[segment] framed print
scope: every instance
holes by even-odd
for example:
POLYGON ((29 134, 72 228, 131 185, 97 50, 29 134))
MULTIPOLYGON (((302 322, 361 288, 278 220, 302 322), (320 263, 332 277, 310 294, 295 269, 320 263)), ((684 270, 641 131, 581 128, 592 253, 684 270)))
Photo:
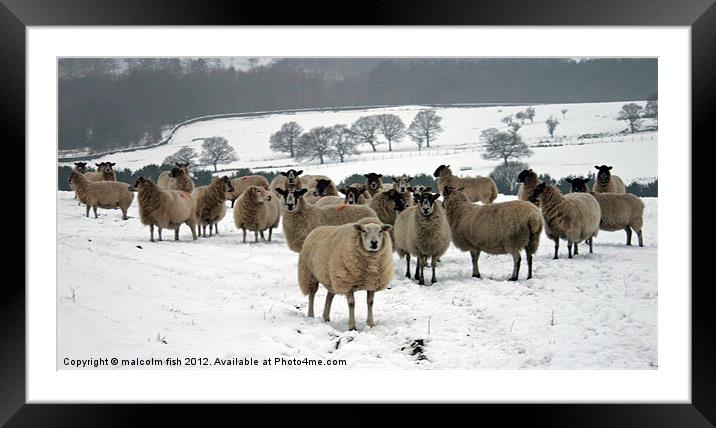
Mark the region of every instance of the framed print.
POLYGON ((692 141, 706 140, 712 88, 715 9, 710 1, 644 7, 606 2, 583 7, 515 2, 501 8, 469 4, 412 6, 408 12, 392 3, 382 21, 363 17, 373 6, 334 21, 298 23, 291 7, 277 13, 259 5, 172 3, 171 13, 161 1, 141 5, 3 1, 2 48, 9 66, 3 70, 5 132, 24 161, 24 272, 10 282, 3 310, 3 418, 13 424, 97 424, 120 415, 140 420, 151 411, 136 403, 511 403, 554 423, 708 425, 714 422, 713 339, 708 316, 709 291, 691 270, 709 251, 692 250, 692 213, 709 169, 692 166, 692 141))

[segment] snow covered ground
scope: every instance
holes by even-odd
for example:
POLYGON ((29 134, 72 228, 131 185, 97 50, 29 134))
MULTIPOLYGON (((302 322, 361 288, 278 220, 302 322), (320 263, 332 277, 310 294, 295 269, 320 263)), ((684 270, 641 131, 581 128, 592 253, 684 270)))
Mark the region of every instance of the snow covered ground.
MULTIPOLYGON (((593 165, 604 163, 613 165, 620 176, 628 182, 635 180, 650 181, 657 177, 656 147, 658 139, 657 132, 640 133, 636 135, 586 139, 578 138, 586 134, 615 134, 627 128, 626 122, 615 120, 624 102, 535 105, 536 115, 534 124, 527 121, 519 132, 534 149, 535 155, 527 161, 535 170, 557 178, 572 174, 593 172, 593 165), (544 121, 551 115, 560 120, 555 140, 549 140, 544 121), (540 147, 546 143, 562 145, 554 147, 540 147), (562 108, 568 110, 564 118, 561 112, 562 108)), ((362 109, 339 111, 309 111, 246 117, 216 119, 195 123, 179 128, 168 144, 154 148, 105 156, 92 162, 113 161, 117 168, 128 168, 135 170, 151 163, 159 164, 167 157, 183 146, 190 146, 200 151, 201 140, 194 140, 218 135, 227 138, 238 154, 239 161, 219 167, 226 169, 245 167, 260 170, 286 169, 298 165, 295 160, 269 150, 269 137, 288 121, 296 121, 306 130, 316 126, 329 126, 342 123, 349 125, 360 116, 385 113, 397 114, 408 125, 418 111, 427 106, 404 106, 398 107, 362 109)), ((444 131, 431 145, 431 149, 419 153, 415 144, 407 138, 394 146, 393 152, 387 153, 387 144, 380 144, 376 154, 367 146, 359 146, 360 154, 351 158, 350 162, 364 164, 359 168, 336 164, 320 165, 300 165, 309 174, 328 174, 338 182, 353 170, 390 171, 396 173, 433 173, 436 164, 444 163, 472 169, 468 174, 486 175, 501 162, 482 160, 479 139, 480 131, 489 127, 505 127, 499 120, 508 115, 524 110, 525 106, 490 106, 486 107, 437 107, 437 113, 443 118, 442 125, 444 131)))
MULTIPOLYGON (((625 232, 601 232, 595 240, 595 254, 583 253, 568 261, 563 242, 560 260, 551 260, 553 244, 543 236, 534 264, 534 279, 527 281, 524 263, 519 282, 506 282, 512 267, 511 256, 481 256, 481 279, 470 278, 470 256, 451 247, 438 269, 438 284, 422 287, 404 277, 405 262, 396 260, 396 273, 390 289, 375 294, 375 328, 365 326, 365 292, 356 294, 357 331, 347 331, 347 304, 341 295, 334 300, 331 324, 306 317, 307 298, 300 293, 296 278, 297 255, 288 249, 280 227, 271 243, 242 244, 229 212, 220 227, 221 236, 191 241, 188 229, 183 228, 179 241, 149 242, 149 230, 138 222, 136 201, 130 209, 130 219, 122 222, 120 212, 101 210, 99 219, 84 217, 84 207, 78 207, 71 192, 58 192, 58 368, 65 369, 64 358, 83 359, 95 357, 137 358, 206 357, 211 364, 217 358, 275 358, 344 359, 349 367, 442 369, 449 368, 538 368, 653 369, 658 366, 657 337, 657 198, 645 198, 644 248, 624 246, 625 232)), ((610 162, 639 163, 642 157, 655 157, 656 142, 652 155, 647 150, 610 158, 610 162)), ((317 312, 321 314, 325 289, 317 295, 317 312)), ((547 163, 550 157, 537 153, 534 160, 547 163)), ((432 169, 440 159, 430 159, 432 169)), ((512 199, 501 195, 498 201, 512 199)))

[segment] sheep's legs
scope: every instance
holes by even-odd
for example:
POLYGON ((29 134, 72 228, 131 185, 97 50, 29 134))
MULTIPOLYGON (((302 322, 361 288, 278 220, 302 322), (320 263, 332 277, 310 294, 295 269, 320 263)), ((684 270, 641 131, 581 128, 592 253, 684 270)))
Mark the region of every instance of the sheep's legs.
POLYGON ((406 277, 410 279, 411 278, 410 263, 410 254, 406 254, 405 258, 406 262, 406 277))
POLYGON ((346 295, 349 311, 349 330, 356 330, 355 317, 355 302, 354 293, 351 289, 346 295))
POLYGON ((568 252, 568 258, 571 259, 573 258, 572 247, 573 243, 569 241, 567 242, 568 252))
POLYGON ((573 254, 576 255, 580 254, 578 252, 578 242, 575 242, 574 245, 574 250, 573 254))
POLYGON ((258 243, 258 231, 255 231, 255 243, 258 243))
POLYGON ((420 278, 420 265, 421 261, 419 256, 417 256, 416 259, 416 265, 414 278, 415 280, 419 280, 420 278))
POLYGON ((260 234, 261 240, 264 241, 265 241, 264 232, 265 231, 261 231, 259 232, 260 234))
POLYGON ((231 202, 231 208, 234 208, 234 206, 236 199, 232 199, 231 202))
POLYGON ((93 208, 94 217, 97 218, 98 218, 97 210, 97 206, 93 206, 92 208, 93 208))
POLYGON ((375 325, 373 317, 373 307, 375 291, 373 290, 368 290, 367 293, 367 324, 369 327, 373 327, 375 325))
POLYGON ((514 253, 513 254, 513 269, 512 276, 508 279, 511 281, 517 281, 521 263, 521 257, 519 253, 519 251, 518 251, 514 253))
POLYGON ((640 229, 636 231, 637 234, 639 247, 643 247, 642 230, 640 229))
POLYGON ((431 265, 432 271, 431 284, 437 282, 436 277, 436 258, 433 254, 433 256, 431 256, 431 265))
POLYGON ((90 207, 90 206, 88 203, 86 206, 86 217, 89 217, 90 207))
POLYGON ((160 241, 164 240, 162 238, 162 228, 159 226, 157 226, 158 232, 158 240, 160 241))
POLYGON ((123 220, 127 220, 128 216, 127 218, 127 210, 122 210, 123 215, 122 219, 123 217, 123 220))
POLYGON ((196 231, 197 225, 192 223, 187 223, 187 224, 189 227, 192 234, 193 241, 197 239, 197 235, 196 231))
POLYGON ((177 241, 179 240, 179 233, 180 225, 177 225, 176 229, 174 229, 174 236, 175 236, 174 240, 177 241))
POLYGON ((559 240, 558 238, 554 240, 555 244, 554 251, 554 255, 553 259, 558 259, 559 240))
POLYGON ((591 238, 588 240, 589 247, 589 251, 591 255, 593 252, 593 237, 589 237, 591 238))
POLYGON ((155 242, 154 239, 154 225, 152 224, 150 224, 150 242, 155 242))
POLYGON ((470 251, 472 262, 472 277, 480 278, 479 268, 478 265, 478 261, 480 253, 479 249, 478 251, 470 251))
POLYGON ((246 229, 244 229, 246 228, 242 229, 243 233, 243 243, 246 243, 246 238, 247 232, 246 234, 246 229))
POLYGON ((421 285, 425 285, 424 274, 424 270, 425 266, 427 263, 427 258, 420 254, 417 257, 420 263, 419 276, 419 280, 418 284, 421 285))
POLYGON ((213 226, 210 222, 208 226, 209 230, 209 237, 212 237, 213 235, 213 226))
POLYGON ((214 223, 214 226, 216 235, 219 235, 218 224, 219 223, 214 223))
POLYGON ((314 317, 314 303, 315 295, 318 289, 318 283, 315 283, 310 286, 308 301, 308 317, 314 317))
MULTIPOLYGON (((272 229, 274 228, 269 228, 268 237, 268 241, 271 242, 272 236, 272 229)), ((217 233, 218 235, 218 232, 217 233)))
POLYGON ((525 251, 528 268, 528 272, 527 279, 531 279, 532 277, 532 254, 530 254, 529 250, 526 249, 525 251))
POLYGON ((632 232, 631 228, 628 226, 624 229, 626 233, 626 244, 627 246, 631 246, 631 242, 632 232))
POLYGON ((330 314, 332 302, 335 295, 335 294, 329 291, 328 291, 324 305, 323 318, 325 322, 330 322, 330 314))

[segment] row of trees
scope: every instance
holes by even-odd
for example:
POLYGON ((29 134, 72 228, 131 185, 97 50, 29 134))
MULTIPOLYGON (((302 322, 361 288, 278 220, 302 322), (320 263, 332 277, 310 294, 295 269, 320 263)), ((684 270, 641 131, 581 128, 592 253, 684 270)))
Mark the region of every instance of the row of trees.
POLYGON ((218 172, 218 164, 226 164, 238 161, 238 157, 235 150, 224 137, 217 136, 203 139, 201 154, 197 153, 194 149, 188 146, 184 146, 176 152, 164 159, 163 164, 172 165, 177 162, 198 166, 205 165, 209 165, 213 166, 214 172, 218 172))
POLYGON ((302 160, 318 160, 322 165, 327 158, 334 158, 343 163, 348 156, 358 153, 357 146, 363 144, 369 145, 373 151, 377 152, 377 145, 385 143, 379 140, 379 136, 383 137, 388 145, 388 151, 392 151, 393 144, 398 143, 407 136, 421 149, 424 143, 429 149, 430 142, 435 140, 443 130, 441 126, 442 118, 433 110, 423 110, 418 112, 412 122, 407 128, 401 118, 394 114, 384 114, 365 116, 360 117, 349 127, 343 124, 331 126, 321 126, 313 128, 306 132, 297 122, 286 122, 278 131, 270 136, 270 147, 273 151, 287 153, 292 157, 302 160))
POLYGON ((621 110, 618 114, 617 119, 627 121, 629 125, 630 132, 633 133, 638 131, 642 119, 649 118, 658 119, 658 100, 649 100, 645 106, 643 107, 635 103, 630 103, 623 105, 621 110))

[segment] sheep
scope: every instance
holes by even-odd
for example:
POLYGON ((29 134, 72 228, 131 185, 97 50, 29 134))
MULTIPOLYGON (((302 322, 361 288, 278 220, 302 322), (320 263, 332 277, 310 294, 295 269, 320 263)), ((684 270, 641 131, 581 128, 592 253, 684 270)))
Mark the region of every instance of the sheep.
POLYGON ((572 245, 574 245, 574 254, 578 256, 578 243, 585 240, 589 245, 590 253, 593 253, 593 238, 597 236, 599 229, 601 214, 600 205, 592 195, 587 193, 571 193, 563 196, 556 186, 550 186, 543 182, 536 187, 531 195, 531 199, 539 201, 544 219, 546 236, 555 242, 554 259, 558 259, 559 238, 564 239, 568 242, 568 258, 572 258, 572 245))
POLYGON ((267 190, 271 188, 268 180, 264 176, 258 175, 250 175, 248 176, 244 176, 232 179, 231 181, 234 191, 226 193, 226 199, 231 201, 231 207, 233 208, 236 200, 249 186, 257 186, 262 187, 267 190))
POLYGON ((189 193, 178 190, 163 190, 149 178, 139 177, 128 190, 138 192, 140 223, 150 226, 150 241, 154 243, 154 225, 158 227, 158 240, 162 242, 162 228, 174 229, 175 241, 179 241, 179 230, 182 223, 186 224, 191 230, 193 240, 197 240, 196 229, 196 203, 189 193))
POLYGON ((338 225, 355 222, 365 217, 377 217, 375 211, 367 206, 363 205, 317 206, 307 203, 303 196, 309 189, 284 190, 280 188, 276 190, 283 198, 284 203, 283 216, 283 230, 289 248, 293 251, 299 253, 308 234, 317 227, 325 225, 338 225))
POLYGON ((85 172, 84 175, 89 181, 116 181, 116 175, 113 169, 115 163, 109 162, 96 163, 97 171, 93 172, 85 172))
MULTIPOLYGON (((632 228, 636 233, 638 238, 639 246, 643 247, 642 231, 644 203, 640 198, 630 193, 619 194, 617 193, 591 193, 595 198, 599 204, 601 212, 600 225, 600 230, 610 231, 614 231, 622 229, 626 231, 626 245, 631 247, 632 228)), ((587 183, 589 178, 585 179, 578 177, 573 179, 567 178, 567 182, 571 183, 572 192, 588 192, 587 183)))
POLYGON ((410 186, 410 182, 413 178, 408 175, 404 174, 400 176, 393 176, 391 177, 393 181, 392 188, 399 192, 401 194, 405 194, 409 206, 413 205, 412 189, 410 186))
POLYGON ((438 179, 438 189, 440 193, 444 192, 444 188, 448 186, 456 188, 464 188, 463 192, 469 202, 481 202, 484 204, 492 203, 496 198, 498 194, 497 187, 493 179, 481 176, 473 177, 460 178, 453 175, 449 165, 440 165, 435 171, 433 175, 438 179))
POLYGON ((326 196, 317 200, 315 204, 317 206, 334 206, 341 205, 345 204, 345 198, 338 196, 326 196))
POLYGON ((397 213, 405 209, 407 205, 407 201, 406 196, 391 188, 389 190, 376 193, 374 197, 368 202, 368 206, 375 211, 378 217, 384 223, 394 225, 397 213))
POLYGON ((518 200, 529 201, 531 195, 535 187, 543 182, 538 178, 536 173, 531 169, 521 171, 517 178, 517 182, 521 183, 518 190, 518 200))
POLYGON ((180 190, 188 193, 192 193, 195 187, 194 183, 189 174, 188 169, 189 163, 181 163, 177 162, 171 170, 160 173, 157 184, 161 190, 180 190))
POLYGON ((246 243, 246 230, 254 231, 255 237, 255 242, 258 242, 259 233, 264 240, 264 231, 268 229, 269 233, 268 240, 270 243, 272 235, 272 230, 278 226, 280 218, 280 202, 275 193, 260 186, 249 186, 242 194, 239 198, 233 212, 234 222, 237 228, 242 229, 243 233, 243 243, 246 243))
MULTIPOLYGON (((379 192, 383 191, 382 174, 370 173, 368 174, 364 174, 366 181, 365 185, 367 186, 367 190, 370 196, 373 197, 379 192)), ((390 187, 392 188, 392 184, 390 187)))
MULTIPOLYGON (((74 166, 73 171, 78 173, 81 174, 85 174, 87 171, 87 163, 85 162, 76 162, 74 163, 75 167, 74 166)), ((73 191, 74 190, 74 186, 70 183, 70 187, 73 191)), ((75 191, 74 199, 78 199, 76 192, 75 191)), ((81 205, 81 202, 78 202, 78 206, 81 205)))
POLYGON ((225 194, 235 192, 232 183, 226 175, 222 177, 215 177, 208 186, 202 186, 195 189, 192 195, 196 203, 196 209, 195 214, 199 228, 198 233, 206 238, 206 226, 209 225, 209 236, 212 237, 212 227, 216 229, 216 233, 218 236, 218 222, 222 220, 226 213, 225 194))
POLYGON ((472 259, 472 277, 481 278, 478 263, 480 253, 484 251, 490 254, 512 254, 514 263, 512 274, 509 280, 515 282, 518 278, 521 261, 520 250, 524 249, 528 266, 527 280, 532 278, 532 258, 538 248, 540 236, 543 226, 542 216, 538 208, 532 203, 518 200, 484 205, 472 204, 461 190, 446 185, 443 190, 443 203, 450 228, 453 245, 462 251, 469 251, 472 259))
POLYGON ((344 187, 338 190, 345 195, 345 203, 350 205, 355 204, 364 205, 362 204, 367 204, 371 197, 369 195, 367 186, 364 184, 353 184, 348 187, 344 187))
POLYGON ((321 199, 327 196, 337 196, 337 191, 335 186, 331 180, 326 178, 314 178, 317 177, 325 177, 323 176, 307 176, 301 178, 302 187, 310 189, 305 197, 307 202, 314 204, 318 202, 321 199), (310 177, 307 180, 306 177, 310 177))
POLYGON ((300 175, 303 173, 303 170, 298 170, 290 169, 285 172, 281 172, 275 177, 273 179, 270 184, 270 190, 275 191, 279 188, 285 190, 290 190, 300 188, 302 187, 300 175))
POLYGON ((593 186, 593 193, 626 193, 626 189, 624 183, 621 178, 610 173, 612 166, 603 165, 599 166, 594 167, 599 171, 597 175, 597 179, 593 186))
POLYGON ((417 185, 410 188, 413 195, 413 200, 414 204, 419 204, 419 200, 418 196, 422 194, 423 193, 432 193, 432 187, 430 186, 421 185, 417 185))
POLYGON ((410 278, 410 255, 416 256, 416 263, 415 279, 419 280, 419 285, 424 285, 425 281, 423 272, 429 256, 431 260, 432 275, 431 284, 436 282, 435 270, 437 261, 447 250, 451 241, 450 228, 443 210, 437 200, 441 194, 426 193, 415 194, 416 205, 407 208, 399 214, 395 222, 394 232, 395 240, 395 249, 401 258, 405 257, 406 263, 406 277, 410 278))
POLYGON ((95 218, 98 218, 97 208, 110 209, 115 209, 120 208, 122 212, 122 219, 127 221, 127 211, 135 196, 129 190, 129 185, 123 182, 111 181, 90 181, 82 173, 72 171, 68 181, 75 190, 75 192, 80 202, 86 204, 86 217, 89 217, 90 208, 92 208, 95 218))
POLYGON ((303 294, 308 296, 308 317, 314 317, 314 299, 320 282, 327 289, 327 293, 323 316, 325 322, 330 322, 330 310, 334 294, 342 294, 346 296, 349 310, 348 330, 356 330, 355 315, 355 291, 363 290, 367 291, 367 317, 366 324, 370 327, 374 327, 373 306, 375 293, 387 288, 394 275, 394 267, 391 244, 386 235, 392 229, 391 225, 383 224, 376 218, 368 218, 355 223, 333 226, 319 226, 310 232, 299 255, 298 268, 298 278, 299 286, 303 294))

